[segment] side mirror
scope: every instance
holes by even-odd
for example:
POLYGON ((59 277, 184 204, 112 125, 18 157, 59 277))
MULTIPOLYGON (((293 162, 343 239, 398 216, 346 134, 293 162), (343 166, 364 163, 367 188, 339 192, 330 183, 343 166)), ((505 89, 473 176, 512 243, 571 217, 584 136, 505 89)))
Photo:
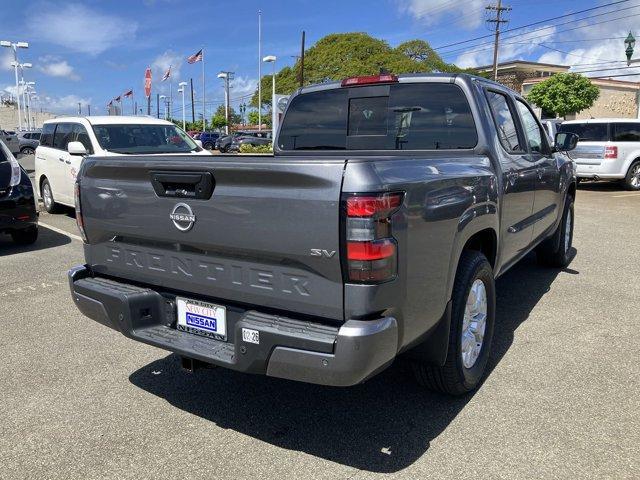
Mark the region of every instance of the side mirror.
POLYGON ((564 132, 560 132, 555 134, 555 150, 562 152, 567 152, 575 149, 579 140, 579 136, 574 133, 564 132))
POLYGON ((194 141, 198 147, 203 148, 203 144, 201 140, 197 139, 194 140, 194 141))
POLYGON ((85 147, 81 142, 77 141, 73 141, 68 143, 67 149, 69 154, 74 155, 86 155, 87 151, 85 147))

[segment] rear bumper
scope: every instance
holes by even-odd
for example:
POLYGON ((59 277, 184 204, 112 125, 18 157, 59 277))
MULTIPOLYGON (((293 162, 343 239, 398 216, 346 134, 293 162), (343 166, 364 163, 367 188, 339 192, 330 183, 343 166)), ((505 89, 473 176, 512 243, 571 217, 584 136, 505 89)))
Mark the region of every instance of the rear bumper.
POLYGON ((596 177, 606 179, 615 179, 624 178, 626 174, 619 159, 611 160, 591 160, 587 161, 578 159, 576 165, 576 176, 582 178, 592 178, 596 177))
POLYGON ((326 325, 305 320, 228 307, 228 338, 225 342, 180 331, 175 328, 175 295, 95 276, 87 266, 78 266, 70 270, 68 275, 73 301, 84 315, 135 340, 171 351, 183 356, 235 370, 325 385, 348 386, 360 383, 390 364, 396 356, 398 343, 397 321, 391 316, 369 321, 349 320, 339 327, 326 325), (242 341, 242 327, 260 331, 258 345, 242 341))
POLYGON ((37 226, 38 218, 33 190, 30 184, 23 183, 11 189, 8 193, 0 194, 0 233, 18 231, 32 228, 37 226))

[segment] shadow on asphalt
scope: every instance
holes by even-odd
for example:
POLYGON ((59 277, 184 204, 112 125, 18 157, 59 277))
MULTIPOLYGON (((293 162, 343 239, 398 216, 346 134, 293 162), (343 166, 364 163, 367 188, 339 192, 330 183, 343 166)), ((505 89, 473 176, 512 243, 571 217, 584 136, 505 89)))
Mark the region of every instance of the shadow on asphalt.
POLYGON ((60 234, 40 225, 39 228, 39 233, 37 241, 31 245, 19 245, 13 242, 11 236, 0 234, 0 257, 6 256, 18 253, 33 252, 65 245, 71 242, 71 239, 65 235, 60 234))
MULTIPOLYGON (((429 449, 431 443, 457 416, 474 394, 455 398, 432 393, 416 385, 403 359, 397 362, 385 371, 361 385, 343 389, 318 386, 234 372, 221 368, 200 370, 191 374, 180 370, 178 357, 172 354, 140 369, 130 375, 130 381, 140 388, 166 400, 175 407, 213 422, 221 428, 230 429, 282 448, 300 451, 331 461, 368 471, 386 473, 399 471, 411 465, 429 449)), ((488 369, 490 374, 512 345, 515 331, 529 316, 530 312, 547 292, 560 271, 538 266, 532 253, 497 281, 497 325, 488 369)), ((578 274, 575 270, 565 269, 565 273, 578 274)))
POLYGON ((599 192, 623 192, 627 191, 621 182, 613 181, 581 181, 578 185, 578 190, 590 191, 599 192))

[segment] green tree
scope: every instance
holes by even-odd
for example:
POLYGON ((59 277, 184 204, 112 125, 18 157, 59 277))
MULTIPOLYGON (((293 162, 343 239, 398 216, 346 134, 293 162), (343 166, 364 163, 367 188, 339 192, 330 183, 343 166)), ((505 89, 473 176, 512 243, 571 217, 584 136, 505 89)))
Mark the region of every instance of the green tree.
MULTIPOLYGON (((365 33, 356 33, 328 34, 306 51, 304 69, 305 85, 334 80, 340 80, 347 77, 378 74, 382 69, 397 74, 441 71, 452 72, 464 71, 454 65, 446 63, 426 42, 419 40, 406 42, 395 48, 390 47, 387 42, 372 37, 365 33)), ((285 67, 276 73, 276 93, 281 94, 292 94, 299 86, 298 74, 300 67, 299 61, 292 67, 285 67)), ((270 73, 261 77, 262 106, 270 106, 271 100, 272 79, 270 73)), ((257 91, 251 101, 251 106, 258 107, 257 91)))
POLYGON ((535 85, 531 90, 527 96, 527 100, 546 111, 551 112, 561 117, 571 114, 577 113, 591 107, 599 95, 599 90, 597 86, 593 85, 587 77, 576 73, 561 73, 552 76, 548 79, 535 85))

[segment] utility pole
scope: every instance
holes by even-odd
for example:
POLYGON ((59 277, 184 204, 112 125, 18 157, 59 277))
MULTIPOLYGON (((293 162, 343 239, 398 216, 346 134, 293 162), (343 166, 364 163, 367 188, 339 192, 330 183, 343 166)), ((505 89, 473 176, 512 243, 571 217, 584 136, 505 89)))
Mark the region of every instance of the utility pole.
POLYGON ((82 115, 81 104, 82 103, 78 102, 78 116, 81 116, 82 115))
POLYGON ((262 115, 261 111, 262 107, 262 91, 261 87, 262 79, 261 69, 262 65, 262 48, 261 41, 262 37, 261 26, 261 15, 262 13, 260 9, 258 12, 258 130, 261 131, 262 121, 262 115))
POLYGON ((304 64, 305 42, 305 31, 302 31, 301 44, 300 65, 299 79, 300 87, 304 87, 304 64))
POLYGON ((494 42, 493 65, 493 77, 494 81, 497 81, 498 57, 500 30, 501 24, 505 24, 509 21, 503 19, 503 12, 512 11, 510 6, 502 7, 502 0, 497 0, 497 5, 490 5, 485 8, 489 16, 487 20, 488 24, 495 23, 495 37, 494 42), (495 18, 493 15, 495 12, 495 18))
POLYGON ((157 92, 156 96, 157 102, 156 100, 157 106, 157 118, 160 118, 160 100, 160 96, 157 92))
POLYGON ((225 132, 228 136, 229 132, 230 108, 230 95, 229 91, 230 81, 231 79, 232 81, 234 72, 227 71, 223 71, 218 74, 218 78, 222 78, 224 82, 225 98, 225 117, 226 123, 225 128, 225 132))

